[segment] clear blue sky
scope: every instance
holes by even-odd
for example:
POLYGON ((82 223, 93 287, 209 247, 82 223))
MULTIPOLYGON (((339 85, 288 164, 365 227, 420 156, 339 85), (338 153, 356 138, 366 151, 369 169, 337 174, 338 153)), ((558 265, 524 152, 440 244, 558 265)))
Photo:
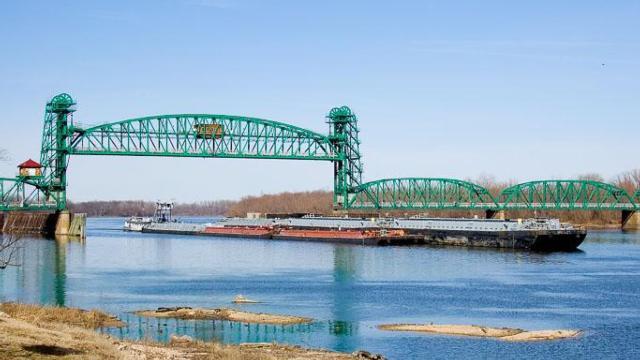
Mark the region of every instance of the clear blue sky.
MULTIPOLYGON (((366 179, 406 176, 473 178, 487 173, 502 179, 568 178, 594 171, 608 178, 640 165, 640 1, 260 1, 256 0, 56 1, 5 1, 0 14, 0 148, 8 149, 12 161, 0 165, 0 175, 14 176, 16 163, 29 157, 38 158, 44 103, 54 94, 67 91, 78 100, 77 121, 85 124, 108 122, 145 115, 190 112, 240 114, 288 122, 326 133, 325 115, 332 106, 347 104, 359 114, 366 179)), ((329 163, 207 159, 174 159, 73 157, 70 166, 70 198, 74 200, 105 199, 173 199, 184 201, 230 198, 289 190, 332 189, 332 169, 329 163)))

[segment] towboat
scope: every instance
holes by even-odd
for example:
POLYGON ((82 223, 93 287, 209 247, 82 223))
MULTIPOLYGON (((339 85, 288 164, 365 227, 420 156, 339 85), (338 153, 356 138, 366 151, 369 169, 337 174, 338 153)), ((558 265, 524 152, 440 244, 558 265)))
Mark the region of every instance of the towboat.
POLYGON ((162 202, 158 201, 156 204, 156 208, 153 217, 145 217, 135 216, 127 218, 124 223, 123 229, 126 231, 142 232, 148 226, 152 224, 158 224, 171 222, 175 222, 172 217, 172 210, 174 206, 174 202, 162 202))

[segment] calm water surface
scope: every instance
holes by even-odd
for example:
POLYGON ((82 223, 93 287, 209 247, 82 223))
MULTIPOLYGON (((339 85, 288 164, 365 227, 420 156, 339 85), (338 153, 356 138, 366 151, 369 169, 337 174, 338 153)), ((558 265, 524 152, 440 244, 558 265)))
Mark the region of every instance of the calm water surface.
POLYGON ((428 358, 640 358, 640 233, 591 232, 579 252, 544 254, 507 251, 428 247, 369 247, 274 241, 125 233, 120 230, 123 219, 88 219, 88 235, 85 243, 26 239, 20 252, 21 266, 0 271, 0 300, 62 305, 85 308, 99 308, 118 315, 129 324, 126 328, 105 331, 124 338, 166 340, 174 333, 230 343, 275 341, 351 352, 360 349, 382 353, 391 359, 428 358), (586 330, 581 339, 538 343, 507 343, 493 340, 378 331, 375 325, 383 323, 422 323, 427 322, 519 327, 530 329, 573 328, 586 330), (222 321, 155 320, 136 317, 131 312, 136 310, 179 305, 207 307, 236 307, 251 311, 290 314, 312 317, 317 320, 310 325, 288 326, 252 325, 222 321), (229 302, 237 293, 264 302, 256 305, 234 305, 229 302))

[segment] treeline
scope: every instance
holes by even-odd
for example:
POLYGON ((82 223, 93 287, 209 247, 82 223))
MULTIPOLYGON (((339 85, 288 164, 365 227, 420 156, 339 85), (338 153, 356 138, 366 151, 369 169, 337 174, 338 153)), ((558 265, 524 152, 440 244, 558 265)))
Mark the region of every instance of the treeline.
MULTIPOLYGON (((223 200, 215 201, 207 201, 195 203, 179 203, 175 204, 173 213, 177 216, 245 216, 249 212, 274 213, 301 213, 299 212, 322 214, 329 214, 332 209, 332 191, 311 191, 309 192, 288 192, 256 196, 247 196, 238 201, 223 200)), ((70 211, 78 213, 85 213, 89 216, 97 217, 104 216, 151 216, 156 208, 155 202, 131 200, 123 201, 113 200, 115 201, 102 201, 72 202, 68 203, 70 211)))
MULTIPOLYGON (((69 207, 70 211, 78 213, 85 213, 89 216, 148 216, 152 215, 156 207, 155 202, 134 200, 121 201, 115 200, 113 201, 98 201, 76 202, 69 202, 69 207)), ((206 201, 195 203, 176 203, 173 212, 176 216, 218 216, 225 215, 233 201, 222 200, 216 201, 206 201)))
POLYGON ((319 191, 299 192, 287 192, 276 194, 270 194, 258 196, 248 196, 231 205, 227 213, 228 216, 245 216, 249 212, 274 213, 301 213, 330 214, 332 210, 333 194, 331 191, 319 191))

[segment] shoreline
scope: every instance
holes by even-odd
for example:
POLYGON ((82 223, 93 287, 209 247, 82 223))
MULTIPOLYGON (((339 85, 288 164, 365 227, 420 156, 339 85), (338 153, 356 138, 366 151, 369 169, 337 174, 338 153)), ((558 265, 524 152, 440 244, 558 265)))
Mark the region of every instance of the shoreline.
POLYGON ((238 322, 277 325, 295 325, 313 322, 313 319, 305 317, 286 315, 259 313, 250 312, 228 308, 214 308, 210 309, 206 308, 175 307, 173 308, 159 308, 155 310, 145 310, 135 311, 134 314, 144 317, 167 318, 171 318, 189 320, 224 320, 238 322))
POLYGON ((98 332, 98 328, 124 326, 120 320, 114 321, 115 317, 98 310, 87 311, 81 309, 9 303, 1 303, 0 308, 0 358, 24 359, 47 359, 53 356, 69 358, 130 359, 209 359, 234 360, 238 359, 257 360, 269 359, 280 360, 293 358, 303 360, 350 360, 385 359, 379 355, 373 355, 365 351, 358 351, 351 354, 319 349, 273 343, 247 343, 235 345, 227 345, 215 342, 205 342, 194 340, 187 336, 172 335, 169 343, 163 344, 154 342, 121 340, 98 332))

